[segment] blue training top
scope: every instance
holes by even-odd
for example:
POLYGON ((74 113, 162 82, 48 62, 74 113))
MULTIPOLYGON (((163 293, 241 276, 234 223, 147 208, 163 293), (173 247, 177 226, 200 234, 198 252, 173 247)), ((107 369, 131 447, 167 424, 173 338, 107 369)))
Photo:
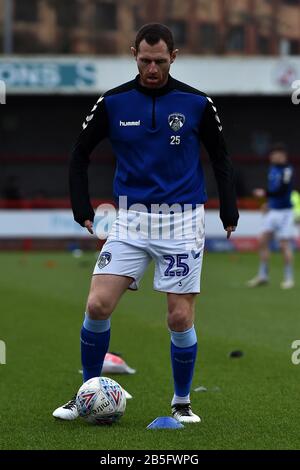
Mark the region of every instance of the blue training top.
POLYGON ((282 165, 271 165, 269 169, 268 178, 267 194, 268 198, 268 205, 270 209, 284 209, 292 207, 291 198, 291 194, 293 187, 293 170, 292 166, 288 164, 282 165))
POLYGON ((87 171, 90 153, 99 142, 105 138, 109 138, 115 154, 117 163, 114 181, 114 197, 127 196, 128 206, 139 203, 149 208, 152 204, 198 204, 205 203, 207 199, 203 172, 200 155, 200 145, 202 141, 209 154, 217 181, 220 200, 220 215, 224 225, 237 225, 238 215, 236 203, 234 178, 232 165, 225 146, 220 120, 212 100, 203 93, 169 76, 167 84, 163 88, 154 89, 141 86, 138 75, 135 79, 107 92, 100 97, 83 124, 83 129, 73 149, 70 167, 70 189, 72 205, 75 220, 83 225, 85 220, 93 220, 94 214, 89 198, 87 171))

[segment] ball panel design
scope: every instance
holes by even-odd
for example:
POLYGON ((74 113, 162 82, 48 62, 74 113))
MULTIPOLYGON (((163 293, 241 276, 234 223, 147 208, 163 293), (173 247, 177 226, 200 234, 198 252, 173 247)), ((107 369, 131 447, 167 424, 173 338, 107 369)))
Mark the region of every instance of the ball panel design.
POLYGON ((89 380, 82 385, 77 393, 76 404, 78 410, 79 416, 83 417, 87 422, 95 424, 112 424, 121 418, 125 412, 126 402, 125 392, 119 384, 110 378, 102 377, 96 377, 89 380))

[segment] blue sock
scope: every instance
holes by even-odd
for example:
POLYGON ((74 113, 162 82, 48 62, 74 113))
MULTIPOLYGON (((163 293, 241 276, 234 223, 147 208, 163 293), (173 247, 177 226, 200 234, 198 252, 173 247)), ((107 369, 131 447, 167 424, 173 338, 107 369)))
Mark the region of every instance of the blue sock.
POLYGON ((100 376, 105 356, 108 350, 110 338, 110 320, 91 320, 86 313, 81 332, 81 358, 83 370, 83 381, 85 382, 91 378, 100 376))
POLYGON ((197 338, 194 326, 192 328, 183 332, 177 332, 171 331, 171 358, 175 393, 176 397, 188 397, 190 392, 197 352, 197 338))

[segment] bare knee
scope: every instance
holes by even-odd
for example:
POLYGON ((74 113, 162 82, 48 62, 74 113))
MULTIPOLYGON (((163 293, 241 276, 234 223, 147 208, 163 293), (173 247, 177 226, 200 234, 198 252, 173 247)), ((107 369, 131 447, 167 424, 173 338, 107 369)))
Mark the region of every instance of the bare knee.
POLYGON ((171 331, 178 331, 176 332, 185 331, 193 326, 193 322, 194 316, 192 311, 190 309, 186 308, 174 308, 174 309, 168 312, 168 326, 171 331))
POLYGON ((94 320, 104 320, 108 319, 111 315, 113 310, 113 306, 112 304, 108 299, 103 296, 98 295, 90 294, 88 298, 87 305, 87 312, 90 318, 94 320))
POLYGON ((271 236, 268 234, 264 233, 264 235, 263 233, 259 239, 259 249, 264 251, 268 251, 269 247, 269 243, 271 236))
POLYGON ((283 254, 284 259, 286 263, 292 262, 293 255, 291 247, 290 242, 286 240, 281 240, 280 243, 280 247, 283 254))
POLYGON ((194 294, 176 295, 178 294, 168 294, 168 316, 167 318, 168 326, 171 331, 180 332, 185 331, 193 326, 194 320, 194 316, 196 295, 194 294))

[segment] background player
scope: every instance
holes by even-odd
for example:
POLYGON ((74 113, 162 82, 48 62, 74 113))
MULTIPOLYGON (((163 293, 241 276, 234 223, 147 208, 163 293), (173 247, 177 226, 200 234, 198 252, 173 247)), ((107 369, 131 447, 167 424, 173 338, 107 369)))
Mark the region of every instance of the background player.
POLYGON ((250 287, 254 287, 267 284, 269 280, 269 263, 270 253, 269 244, 275 234, 278 237, 284 260, 284 277, 280 288, 287 289, 294 287, 293 262, 293 254, 291 244, 294 231, 294 219, 291 199, 293 176, 293 167, 289 164, 287 150, 285 144, 279 143, 273 145, 269 158, 271 163, 268 174, 268 179, 267 190, 259 188, 254 190, 255 197, 263 197, 267 196, 267 203, 263 208, 264 213, 262 227, 262 232, 259 241, 259 247, 260 263, 257 276, 246 283, 250 287))

